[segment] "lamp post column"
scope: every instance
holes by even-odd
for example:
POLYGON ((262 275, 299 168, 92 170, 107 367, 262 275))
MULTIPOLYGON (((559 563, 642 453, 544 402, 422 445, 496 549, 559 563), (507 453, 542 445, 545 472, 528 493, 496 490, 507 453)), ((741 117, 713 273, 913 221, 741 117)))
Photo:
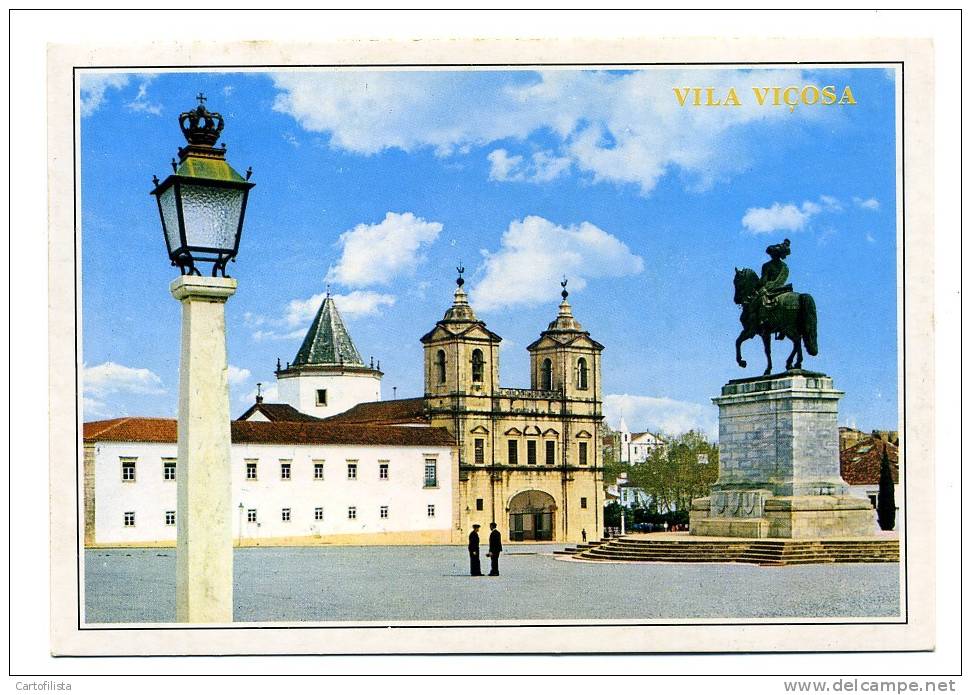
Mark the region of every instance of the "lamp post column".
POLYGON ((182 319, 178 435, 177 496, 176 608, 177 621, 192 623, 228 623, 233 621, 233 557, 230 450, 231 442, 225 320, 225 301, 234 294, 237 284, 233 278, 184 275, 170 283, 171 294, 182 303, 182 319))

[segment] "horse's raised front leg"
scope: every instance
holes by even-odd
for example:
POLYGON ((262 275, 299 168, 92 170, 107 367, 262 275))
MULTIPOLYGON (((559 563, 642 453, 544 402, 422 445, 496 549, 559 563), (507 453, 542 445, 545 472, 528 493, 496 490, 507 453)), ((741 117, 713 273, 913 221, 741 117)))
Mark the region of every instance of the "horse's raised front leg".
POLYGON ((736 360, 738 365, 743 368, 747 367, 747 362, 742 357, 741 350, 741 346, 743 342, 755 336, 754 333, 748 330, 743 328, 735 342, 736 354, 736 360))
POLYGON ((771 341, 772 333, 769 331, 765 330, 761 333, 767 362, 767 366, 764 372, 764 375, 770 375, 772 371, 771 346, 771 341))

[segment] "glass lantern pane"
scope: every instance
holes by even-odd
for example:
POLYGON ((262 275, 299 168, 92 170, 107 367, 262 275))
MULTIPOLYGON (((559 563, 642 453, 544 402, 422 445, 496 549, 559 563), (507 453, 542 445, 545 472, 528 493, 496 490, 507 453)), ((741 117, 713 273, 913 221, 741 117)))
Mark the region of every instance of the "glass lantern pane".
POLYGON ((182 208, 188 246, 216 248, 231 251, 235 245, 235 239, 241 213, 244 192, 238 189, 181 184, 182 208))
POLYGON ((170 253, 180 247, 181 243, 178 221, 178 217, 175 196, 175 186, 171 186, 160 195, 160 203, 164 228, 168 249, 170 253))

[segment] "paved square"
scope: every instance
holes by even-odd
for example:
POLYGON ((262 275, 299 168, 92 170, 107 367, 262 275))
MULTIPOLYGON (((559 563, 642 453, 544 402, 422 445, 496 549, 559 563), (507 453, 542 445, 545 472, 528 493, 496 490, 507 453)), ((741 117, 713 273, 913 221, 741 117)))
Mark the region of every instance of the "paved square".
MULTIPOLYGON (((622 620, 769 618, 893 617, 899 616, 899 564, 838 564, 766 568, 744 564, 586 563, 556 560, 551 552, 564 546, 511 545, 501 558, 501 577, 468 577, 467 551, 461 546, 310 547, 242 548, 235 551, 235 621, 358 621, 607 619, 622 620)), ((141 622, 173 622, 175 618, 175 549, 93 549, 85 552, 85 589, 86 623, 141 622)))

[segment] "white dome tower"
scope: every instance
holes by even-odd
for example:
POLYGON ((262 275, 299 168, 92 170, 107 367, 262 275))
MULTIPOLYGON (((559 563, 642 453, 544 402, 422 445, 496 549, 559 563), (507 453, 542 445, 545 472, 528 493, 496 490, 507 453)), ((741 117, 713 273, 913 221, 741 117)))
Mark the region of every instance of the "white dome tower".
POLYGON ((278 362, 276 374, 280 399, 305 414, 320 418, 328 417, 343 412, 360 403, 381 400, 380 384, 383 373, 372 364, 365 365, 345 326, 334 301, 328 291, 293 362, 281 369, 278 362))

